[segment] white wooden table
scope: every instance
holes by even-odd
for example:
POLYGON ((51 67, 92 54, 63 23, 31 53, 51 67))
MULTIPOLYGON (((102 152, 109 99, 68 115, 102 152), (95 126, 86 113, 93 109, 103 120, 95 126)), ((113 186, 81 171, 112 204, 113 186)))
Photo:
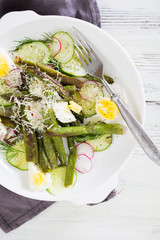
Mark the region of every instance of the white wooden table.
MULTIPOLYGON (((160 240, 160 168, 150 161, 138 145, 129 162, 121 173, 120 180, 123 184, 123 190, 117 197, 110 201, 93 207, 85 206, 78 207, 68 202, 61 202, 52 206, 39 215, 16 230, 8 234, 3 233, 0 229, 0 240, 28 240, 32 239, 37 240, 93 240, 140 240, 160 240)), ((146 119, 145 128, 156 144, 160 147, 160 0, 97 0, 100 9, 101 15, 102 28, 118 40, 129 53, 136 65, 141 75, 145 91, 146 103, 146 119)))

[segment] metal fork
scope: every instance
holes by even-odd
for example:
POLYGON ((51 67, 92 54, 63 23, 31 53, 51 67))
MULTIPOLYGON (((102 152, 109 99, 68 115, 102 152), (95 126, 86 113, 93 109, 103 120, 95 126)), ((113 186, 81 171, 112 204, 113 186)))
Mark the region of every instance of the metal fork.
POLYGON ((141 125, 130 111, 127 106, 123 103, 118 94, 115 93, 108 83, 104 80, 103 75, 103 64, 93 49, 89 44, 86 39, 78 29, 74 27, 73 26, 71 32, 75 42, 76 48, 76 53, 80 60, 84 68, 86 69, 87 73, 95 77, 99 78, 107 90, 110 95, 112 100, 116 103, 123 118, 126 123, 137 141, 140 145, 144 151, 156 164, 160 165, 160 152, 159 150, 154 144, 141 125))

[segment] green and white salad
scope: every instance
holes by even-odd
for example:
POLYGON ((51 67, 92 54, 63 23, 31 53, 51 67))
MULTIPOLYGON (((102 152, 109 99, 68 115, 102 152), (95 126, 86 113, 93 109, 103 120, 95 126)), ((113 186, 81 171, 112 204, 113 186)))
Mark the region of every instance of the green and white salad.
MULTIPOLYGON (((120 124, 116 122, 117 117, 119 113, 117 106, 106 94, 101 83, 98 79, 94 78, 87 73, 75 53, 75 48, 74 41, 68 32, 60 31, 53 34, 48 34, 42 35, 42 39, 35 40, 30 38, 25 38, 21 41, 17 41, 17 46, 12 52, 12 58, 0 47, 0 152, 5 154, 7 162, 19 170, 28 171, 28 178, 30 189, 34 191, 47 191, 54 195, 66 188, 75 185, 75 179, 77 174, 86 174, 91 171, 93 163, 94 151, 105 151, 112 144, 112 134, 123 134, 123 130, 120 124)), ((106 81, 114 82, 110 77, 106 77, 106 81)))

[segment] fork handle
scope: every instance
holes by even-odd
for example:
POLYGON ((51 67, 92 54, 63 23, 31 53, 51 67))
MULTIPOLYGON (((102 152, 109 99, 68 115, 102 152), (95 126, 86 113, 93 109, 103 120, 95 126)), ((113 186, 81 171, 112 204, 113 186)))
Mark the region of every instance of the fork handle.
POLYGON ((118 95, 114 94, 111 97, 114 102, 116 103, 123 118, 134 136, 144 151, 156 164, 160 165, 160 152, 159 150, 154 144, 141 125, 133 115, 127 107, 122 101, 119 97, 118 95))

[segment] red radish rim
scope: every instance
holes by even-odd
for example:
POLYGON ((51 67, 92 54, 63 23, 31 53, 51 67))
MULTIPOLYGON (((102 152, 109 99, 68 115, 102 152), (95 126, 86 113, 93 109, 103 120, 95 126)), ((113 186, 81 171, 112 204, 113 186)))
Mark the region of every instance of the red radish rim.
POLYGON ((50 69, 54 69, 55 68, 51 65, 47 65, 45 66, 52 68, 50 69))
MULTIPOLYGON (((93 153, 92 157, 90 157, 86 154, 84 152, 84 156, 85 154, 88 158, 92 159, 93 158, 95 153, 93 148, 89 143, 83 142, 84 143, 80 143, 75 147, 78 148, 78 146, 82 144, 86 144, 90 146, 92 149, 93 153)), ((82 154, 77 154, 80 155, 82 154)), ((77 149, 77 151, 78 151, 78 150, 77 149)))
MULTIPOLYGON (((93 84, 97 85, 99 87, 98 83, 95 81, 94 80, 87 80, 87 81, 85 81, 83 84, 85 87, 86 85, 90 85, 90 84, 85 84, 86 82, 91 82, 92 81, 92 82, 95 82, 93 84), (85 85, 84 84, 85 84, 85 85)), ((89 99, 82 96, 82 94, 81 94, 81 89, 79 90, 79 94, 81 98, 85 100, 90 100, 89 99)))
POLYGON ((8 84, 8 82, 5 78, 5 81, 6 85, 10 87, 11 88, 15 88, 19 86, 20 85, 15 85, 11 86, 9 82, 8 84))
POLYGON ((88 98, 86 98, 82 97, 81 92, 80 94, 80 90, 79 93, 80 97, 84 100, 88 100, 88 98))
POLYGON ((8 72, 11 72, 17 70, 22 72, 22 69, 20 68, 16 68, 12 69, 8 72))
POLYGON ((52 37, 58 41, 60 47, 59 48, 59 49, 57 53, 56 52, 54 56, 51 56, 54 58, 61 50, 62 46, 61 42, 58 38, 54 37, 52 37))
MULTIPOLYGON (((12 85, 12 87, 7 79, 5 79, 5 83, 8 84, 6 85, 12 88, 15 88, 19 86, 20 85, 12 85)), ((21 72, 22 72, 22 69, 18 68, 13 68, 15 69, 11 69, 9 72, 9 73, 14 71, 17 70, 21 72)))
POLYGON ((84 100, 89 100, 83 97, 82 96, 80 93, 80 91, 78 91, 79 96, 84 100))
POLYGON ((86 85, 89 85, 90 83, 89 82, 93 82, 91 84, 95 84, 94 83, 98 86, 99 86, 97 82, 94 80, 87 80, 83 82, 84 87, 86 85), (88 84, 87 83, 88 81, 88 84))
POLYGON ((92 159, 90 158, 85 154, 78 154, 80 155, 76 155, 78 156, 76 157, 83 156, 87 157, 91 164, 90 168, 89 169, 89 170, 82 172, 84 171, 81 171, 75 167, 76 171, 80 172, 78 173, 83 173, 84 174, 90 172, 91 168, 92 170, 93 164, 92 159))

